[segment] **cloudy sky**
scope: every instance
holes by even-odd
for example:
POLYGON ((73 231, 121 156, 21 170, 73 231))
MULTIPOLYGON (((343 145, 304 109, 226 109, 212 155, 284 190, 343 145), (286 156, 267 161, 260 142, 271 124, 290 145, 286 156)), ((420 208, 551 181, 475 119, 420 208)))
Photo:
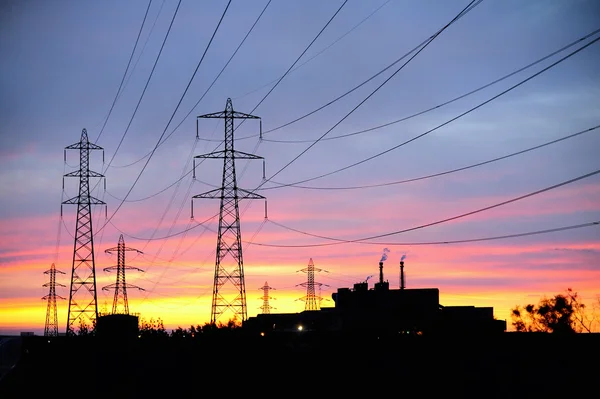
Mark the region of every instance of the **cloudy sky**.
MULTIPOLYGON (((219 213, 219 200, 196 199, 191 220, 191 197, 221 185, 223 162, 196 159, 196 179, 191 175, 193 157, 223 148, 223 120, 199 119, 196 139, 196 116, 223 110, 229 97, 235 110, 261 117, 263 135, 257 121, 236 122, 235 149, 265 157, 265 181, 262 161, 237 161, 237 185, 267 197, 268 219, 263 200, 241 201, 240 211, 249 317, 260 312, 263 283, 269 282, 276 312, 303 311, 306 274, 299 271, 313 258, 324 306, 332 306, 331 293, 376 274, 384 248, 389 248, 383 273, 393 289, 399 286, 399 259, 405 254, 407 288, 439 288, 442 305, 493 306, 496 317, 510 321, 510 308, 573 288, 590 305, 600 293, 600 227, 588 224, 600 221, 600 43, 600 6, 594 0, 483 1, 428 42, 470 2, 462 0, 294 1, 159 0, 111 1, 6 1, 0 8, 0 333, 44 330, 47 275, 42 273, 53 263, 67 274, 58 276, 57 294, 68 298, 77 206, 60 204, 78 194, 78 180, 61 176, 79 168, 79 152, 63 148, 79 141, 84 127, 91 141, 105 149, 92 152, 90 168, 106 176, 106 183, 91 180, 92 195, 108 204, 93 209, 99 309, 111 310, 113 294, 100 288, 114 282, 114 273, 102 271, 117 262, 105 249, 116 246, 120 235, 143 254, 128 253, 127 264, 146 271, 127 273, 127 281, 146 290, 129 290, 130 309, 146 319, 161 318, 169 329, 209 321, 219 213)), ((68 301, 59 301, 59 329, 65 329, 68 301)))

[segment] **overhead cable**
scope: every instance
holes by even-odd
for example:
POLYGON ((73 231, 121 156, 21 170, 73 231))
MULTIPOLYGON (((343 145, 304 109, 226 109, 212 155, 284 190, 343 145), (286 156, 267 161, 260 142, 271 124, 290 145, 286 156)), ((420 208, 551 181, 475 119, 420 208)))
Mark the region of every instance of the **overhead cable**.
MULTIPOLYGON (((393 246, 414 246, 437 245, 468 243, 514 238, 551 233, 589 227, 596 227, 600 226, 600 220, 586 223, 559 227, 555 228, 533 231, 497 236, 492 236, 476 238, 457 240, 431 241, 401 242, 355 242, 361 244, 393 246)), ((289 245, 267 244, 256 244, 254 245, 259 245, 267 247, 288 248, 302 248, 342 244, 344 243, 335 243, 304 245, 289 245)))
MULTIPOLYGON (((311 61, 332 47, 369 19, 392 0, 387 0, 377 8, 350 29, 327 46, 312 56, 289 71, 290 74, 297 70, 311 61)), ((236 100, 247 96, 257 91, 276 83, 279 79, 276 79, 265 84, 242 95, 236 97, 232 97, 232 100, 236 100)))
MULTIPOLYGON (((277 225, 299 233, 305 235, 328 240, 336 242, 331 243, 327 243, 308 245, 306 247, 315 247, 324 246, 337 245, 347 243, 367 243, 372 240, 389 236, 396 235, 429 227, 441 224, 459 219, 496 208, 538 195, 569 184, 591 177, 600 173, 600 169, 545 188, 523 195, 492 205, 451 217, 410 228, 400 230, 372 236, 349 240, 324 236, 302 231, 297 229, 290 228, 278 223, 277 225)), ((253 245, 263 245, 260 243, 253 243, 253 245)), ((272 246, 267 243, 262 246, 272 246)), ((305 247, 302 244, 298 247, 305 247)), ((292 245, 291 247, 296 247, 292 245)))
MULTIPOLYGON (((329 176, 362 164, 388 153, 427 135, 437 130, 478 109, 505 94, 520 86, 550 69, 576 54, 600 40, 600 36, 594 40, 581 47, 541 70, 516 84, 498 94, 437 126, 429 130, 399 144, 376 154, 346 166, 327 173, 316 176, 291 183, 284 184, 288 186, 297 185, 329 176)), ((322 139, 325 136, 323 135, 315 141, 306 149, 300 155, 304 153, 322 139)), ((273 179, 274 175, 266 181, 273 179)), ((292 162, 299 157, 298 155, 292 162)), ((333 129, 330 129, 326 134, 333 129)), ((280 183, 280 186, 285 185, 280 183)), ((263 185, 267 182, 265 181, 263 185)))
MULTIPOLYGON (((321 141, 334 140, 357 135, 380 129, 386 127, 405 121, 424 114, 438 109, 462 99, 485 89, 509 78, 534 66, 595 35, 599 33, 600 29, 597 29, 592 32, 531 63, 480 87, 447 101, 429 108, 393 121, 353 132, 325 138, 321 141)), ((313 140, 304 139, 302 140, 285 140, 269 139, 263 137, 262 141, 277 143, 288 143, 292 144, 312 142, 313 140)))
POLYGON ((479 1, 472 0, 462 11, 441 29, 422 47, 411 57, 403 64, 390 76, 341 119, 334 125, 310 145, 282 167, 277 172, 267 179, 264 179, 258 187, 252 192, 256 191, 265 184, 271 180, 307 152, 323 138, 339 125, 387 83, 396 75, 413 59, 441 34, 445 30, 455 22, 478 5, 483 0, 477 0, 479 1))
MULTIPOLYGON (((212 35, 200 60, 197 65, 195 70, 186 87, 166 126, 158 140, 151 154, 147 159, 145 164, 125 196, 116 209, 101 227, 99 231, 101 231, 105 228, 122 206, 141 177, 158 146, 165 134, 169 126, 181 104, 206 54, 216 34, 227 11, 232 0, 229 0, 225 9, 212 35)), ((179 5, 181 0, 180 0, 178 4, 179 5)))
POLYGON ((105 119, 102 127, 95 141, 96 144, 101 136, 109 119, 118 98, 120 94, 126 77, 138 44, 144 26, 147 18, 148 12, 152 4, 152 0, 150 0, 146 9, 144 17, 141 25, 133 48, 130 56, 125 70, 118 89, 109 111, 105 119))
MULTIPOLYGON (((240 49, 263 15, 272 0, 269 0, 255 21, 233 53, 209 86, 195 104, 182 119, 176 127, 163 139, 159 142, 158 147, 164 144, 177 130, 195 109, 217 81, 240 49)), ((128 167, 138 163, 147 158, 153 152, 151 151, 139 159, 133 162, 131 162, 125 165, 113 166, 113 168, 119 168, 128 167)), ((222 143, 224 140, 208 140, 222 143)))
POLYGON ((290 187, 303 189, 320 190, 348 190, 363 189, 381 187, 401 184, 418 181, 450 174, 478 167, 509 158, 542 148, 554 144, 594 131, 600 127, 600 125, 595 126, 542 144, 522 150, 481 162, 476 163, 466 166, 445 171, 418 177, 414 178, 376 184, 352 186, 324 187, 320 187, 296 185, 272 182, 280 185, 276 186, 260 188, 264 190, 276 189, 286 187, 290 187))

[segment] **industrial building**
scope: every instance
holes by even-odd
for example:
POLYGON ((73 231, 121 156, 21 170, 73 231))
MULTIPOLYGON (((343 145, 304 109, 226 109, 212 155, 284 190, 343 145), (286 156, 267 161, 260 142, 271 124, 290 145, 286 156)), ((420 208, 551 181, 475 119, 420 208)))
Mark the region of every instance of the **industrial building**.
POLYGON ((368 281, 356 283, 353 288, 340 288, 331 296, 336 306, 315 310, 306 310, 300 313, 278 314, 260 314, 247 320, 244 324, 244 328, 256 333, 262 334, 306 331, 339 332, 366 334, 412 334, 416 335, 481 334, 501 333, 506 331, 506 320, 495 320, 492 307, 458 306, 442 306, 439 300, 439 289, 433 288, 405 289, 404 284, 404 262, 401 260, 401 281, 399 289, 389 289, 389 282, 384 280, 383 269, 383 262, 379 262, 379 279, 372 288, 368 288, 368 281))
POLYGON ((99 315, 96 322, 96 332, 97 336, 103 339, 116 341, 121 340, 125 342, 136 339, 138 337, 139 327, 138 328, 139 320, 139 316, 136 314, 108 314, 104 315, 99 315))

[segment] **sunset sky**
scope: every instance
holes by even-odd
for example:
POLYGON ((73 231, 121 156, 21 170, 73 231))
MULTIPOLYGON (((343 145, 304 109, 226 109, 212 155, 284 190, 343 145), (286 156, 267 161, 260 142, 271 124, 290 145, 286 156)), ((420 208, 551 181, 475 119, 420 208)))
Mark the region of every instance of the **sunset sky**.
MULTIPOLYGON (((249 316, 259 314, 264 281, 271 286, 273 312, 302 312, 306 274, 299 271, 313 258, 324 306, 333 306, 332 293, 376 274, 385 247, 389 249, 383 271, 392 288, 399 288, 399 259, 406 254, 406 288, 439 288, 442 305, 493 306, 496 318, 510 320, 510 309, 573 288, 590 306, 600 294, 600 224, 600 197, 600 42, 600 4, 593 0, 483 1, 438 36, 411 60, 416 51, 365 83, 440 30, 470 3, 464 0, 288 1, 164 0, 138 1, 6 1, 0 8, 0 335, 29 331, 43 333, 46 310, 46 271, 52 263, 66 274, 58 276, 57 294, 68 298, 77 206, 60 204, 78 194, 78 180, 62 176, 79 168, 79 152, 63 148, 80 140, 82 129, 105 151, 92 152, 90 169, 106 175, 106 183, 92 179, 93 196, 106 202, 108 208, 94 207, 93 220, 99 310, 111 310, 113 295, 101 287, 114 283, 115 274, 102 270, 117 263, 116 256, 105 253, 123 234, 126 245, 144 253, 127 253, 127 264, 145 270, 128 272, 127 281, 146 290, 129 290, 129 308, 145 319, 161 318, 168 329, 209 322, 218 224, 219 200, 196 199, 191 220, 191 197, 221 185, 222 160, 196 160, 196 179, 191 178, 192 157, 222 148, 224 121, 200 118, 196 140, 196 115, 223 111, 228 97, 236 111, 261 116, 263 139, 258 138, 259 122, 247 120, 235 132, 235 149, 265 157, 265 182, 262 161, 236 162, 238 186, 267 197, 268 219, 263 200, 240 202, 244 267, 249 316), (456 172, 444 173, 516 153, 581 132, 577 135, 534 150, 456 172), (121 91, 112 107, 148 7, 148 13, 121 91), (498 80, 555 52, 552 56, 490 86, 452 102, 448 102, 498 80), (541 191, 534 195, 459 218, 452 218, 541 191), (229 59, 265 8, 263 14, 229 64, 229 59), (227 11, 203 59, 205 50, 226 7, 227 11), (313 44, 305 50, 341 6, 340 11, 313 44), (554 229, 559 231, 500 238, 554 229), (162 52, 160 47, 175 16, 162 52)), ((59 301, 59 331, 65 331, 68 301, 59 301)))

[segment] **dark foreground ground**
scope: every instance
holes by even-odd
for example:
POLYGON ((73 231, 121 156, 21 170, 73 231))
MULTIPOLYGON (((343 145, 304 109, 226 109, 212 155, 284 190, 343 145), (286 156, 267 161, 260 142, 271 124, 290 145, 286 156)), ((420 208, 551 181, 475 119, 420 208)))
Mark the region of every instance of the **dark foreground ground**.
POLYGON ((257 395, 271 397, 423 397, 530 398, 599 397, 600 334, 583 334, 567 337, 549 335, 507 333, 492 337, 359 337, 305 333, 286 336, 248 336, 233 334, 184 340, 166 339, 137 340, 119 344, 99 341, 95 338, 61 337, 49 341, 42 337, 23 337, 21 358, 17 366, 0 382, 0 398, 67 397, 140 398, 219 395, 253 397, 257 395))

